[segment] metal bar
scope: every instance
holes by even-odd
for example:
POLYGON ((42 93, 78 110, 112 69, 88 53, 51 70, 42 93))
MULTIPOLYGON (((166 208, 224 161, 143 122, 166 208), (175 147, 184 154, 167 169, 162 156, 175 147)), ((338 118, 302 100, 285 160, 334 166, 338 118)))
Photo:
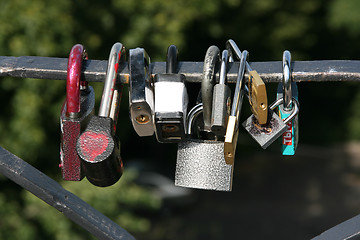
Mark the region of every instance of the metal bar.
MULTIPOLYGON (((310 82, 314 81, 318 82, 335 81, 360 81, 360 60, 321 60, 319 61, 292 61, 292 73, 293 81, 298 82, 310 82)), ((61 80, 66 80, 67 58, 59 58, 28 56, 16 57, 0 56, 0 77, 9 76, 23 78, 31 78, 61 80)), ((268 62, 252 62, 248 64, 259 73, 264 82, 281 82, 283 76, 282 65, 282 61, 272 61, 268 62)), ((82 76, 84 80, 91 82, 103 82, 105 78, 107 66, 107 61, 93 60, 86 60, 83 64, 83 69, 82 76)), ((203 69, 203 62, 178 62, 178 73, 184 74, 187 82, 201 82, 201 77, 203 69)), ((128 63, 119 64, 119 71, 117 80, 127 85, 129 79, 129 74, 128 63)), ((230 63, 227 75, 229 83, 235 83, 239 66, 239 62, 230 63)), ((166 62, 155 62, 150 64, 150 69, 153 75, 166 72, 166 62)))
POLYGON ((75 195, 65 189, 58 183, 24 161, 1 147, 0 148, 0 173, 1 173, 33 194, 61 212, 67 217, 85 229, 99 239, 112 239, 131 240, 135 239, 132 235, 108 218, 75 195))
POLYGON ((358 215, 354 217, 330 229, 329 229, 318 236, 312 239, 313 240, 359 240, 360 238, 360 215, 358 215))

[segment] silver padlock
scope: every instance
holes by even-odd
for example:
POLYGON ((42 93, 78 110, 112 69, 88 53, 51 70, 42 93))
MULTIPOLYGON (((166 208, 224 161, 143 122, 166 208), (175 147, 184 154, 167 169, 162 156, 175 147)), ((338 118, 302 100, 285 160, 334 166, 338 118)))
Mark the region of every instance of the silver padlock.
POLYGON ((170 45, 167 52, 166 70, 166 74, 156 74, 154 78, 155 86, 154 84, 155 110, 155 117, 156 134, 157 140, 162 143, 166 143, 179 142, 185 140, 185 127, 188 102, 188 96, 185 84, 185 76, 181 74, 176 74, 177 70, 177 49, 175 45, 170 45))
MULTIPOLYGON (((221 191, 232 191, 233 168, 233 164, 226 164, 224 156, 224 142, 219 141, 196 139, 193 138, 187 141, 178 143, 177 159, 175 175, 175 185, 183 187, 202 189, 221 191)), ((202 104, 198 104, 189 112, 187 133, 192 134, 191 130, 197 117, 201 115, 203 109, 202 104)))
POLYGON ((211 46, 206 53, 202 84, 202 104, 199 104, 190 110, 187 119, 187 133, 190 137, 190 140, 178 143, 177 159, 175 177, 175 185, 184 187, 223 191, 231 191, 232 187, 233 169, 233 164, 226 164, 224 154, 224 141, 209 140, 213 135, 209 124, 204 122, 211 119, 212 103, 212 90, 213 85, 212 80, 215 73, 214 69, 219 59, 219 50, 216 46, 211 46), (208 108, 207 114, 203 111, 208 108), (191 130, 196 128, 196 132, 191 130))
MULTIPOLYGON (((277 99, 284 98, 283 104, 278 107, 278 113, 281 119, 287 118, 291 113, 293 106, 292 99, 293 97, 298 100, 298 89, 296 83, 292 81, 291 74, 291 53, 287 50, 283 52, 283 81, 278 85, 277 94, 277 99)), ((287 123, 287 128, 286 132, 282 134, 281 141, 281 151, 283 155, 294 155, 297 148, 298 143, 299 139, 299 129, 298 114, 292 120, 287 123)))
POLYGON ((284 102, 283 98, 280 98, 273 103, 269 108, 269 119, 270 119, 266 125, 262 125, 258 124, 257 120, 253 114, 249 118, 243 122, 243 126, 257 143, 264 149, 265 149, 279 137, 287 130, 287 123, 293 119, 299 112, 299 105, 298 101, 294 98, 292 98, 293 104, 293 109, 290 115, 283 121, 280 118, 273 110, 284 102))
POLYGON ((146 52, 143 48, 138 48, 134 49, 130 49, 129 52, 129 98, 130 116, 132 124, 136 133, 140 136, 152 136, 155 130, 153 117, 154 111, 154 103, 153 82, 151 76, 149 67, 150 63, 150 58, 146 52))
POLYGON ((212 111, 211 126, 211 130, 216 134, 218 141, 224 138, 226 131, 226 127, 229 115, 230 115, 231 93, 230 87, 226 85, 226 81, 227 65, 229 58, 228 51, 224 50, 222 53, 221 61, 220 76, 219 83, 214 86, 213 95, 212 111))

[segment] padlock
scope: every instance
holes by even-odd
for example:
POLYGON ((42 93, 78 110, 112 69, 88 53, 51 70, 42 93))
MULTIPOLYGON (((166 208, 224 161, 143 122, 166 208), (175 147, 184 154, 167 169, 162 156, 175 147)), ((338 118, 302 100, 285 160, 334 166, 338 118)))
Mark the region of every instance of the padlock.
POLYGON ((83 46, 78 44, 73 46, 69 55, 67 70, 66 99, 61 110, 60 123, 61 133, 60 156, 61 161, 59 165, 61 167, 62 179, 70 181, 80 181, 84 176, 81 165, 81 162, 76 150, 76 142, 78 137, 85 128, 86 127, 90 117, 93 113, 95 102, 95 97, 93 88, 84 81, 81 81, 81 73, 82 61, 88 57, 83 46))
POLYGON ((120 153, 120 143, 118 139, 115 135, 117 119, 121 96, 122 85, 116 83, 119 62, 125 60, 125 49, 121 43, 115 43, 111 50, 108 63, 106 77, 100 106, 98 116, 92 116, 85 131, 79 136, 77 143, 77 151, 82 161, 87 179, 93 184, 97 186, 104 187, 109 186, 117 182, 121 176, 123 171, 123 165, 120 153))
MULTIPOLYGON (((290 114, 293 107, 292 99, 293 97, 298 101, 298 89, 296 83, 292 82, 291 73, 291 53, 287 50, 283 52, 283 64, 282 62, 283 70, 283 82, 278 84, 277 95, 277 99, 284 98, 283 104, 278 107, 278 114, 282 120, 286 119, 290 114)), ((299 113, 293 119, 287 123, 287 129, 280 139, 281 141, 281 149, 282 155, 294 155, 297 148, 299 135, 298 119, 299 113)))
POLYGON ((179 143, 178 144, 177 158, 175 176, 175 185, 184 187, 223 191, 231 191, 232 187, 233 169, 233 164, 226 164, 224 156, 224 142, 220 141, 212 140, 213 135, 210 128, 205 130, 206 126, 205 121, 205 115, 203 111, 206 107, 211 114, 212 102, 212 89, 213 85, 212 80, 215 73, 215 67, 218 63, 220 50, 215 46, 212 46, 208 49, 205 57, 201 92, 202 98, 202 103, 195 105, 189 112, 187 118, 187 125, 186 132, 190 139, 179 143), (203 88, 206 88, 205 98, 203 88))
POLYGON ((152 136, 155 130, 154 123, 154 84, 151 75, 149 67, 150 63, 150 58, 146 52, 143 48, 138 48, 134 49, 130 49, 129 54, 129 100, 130 116, 133 127, 136 132, 140 136, 152 136))
POLYGON ((156 74, 154 79, 155 115, 156 136, 158 141, 161 143, 169 143, 181 141, 185 139, 185 128, 188 100, 188 96, 185 84, 185 76, 181 74, 176 74, 177 68, 177 49, 175 45, 170 45, 167 52, 166 69, 166 74, 156 74))
POLYGON ((261 124, 266 124, 268 120, 268 110, 267 93, 266 89, 265 84, 256 71, 251 69, 250 65, 246 62, 246 68, 249 74, 248 73, 249 76, 247 84, 248 90, 248 97, 251 110, 254 115, 257 119, 257 121, 261 124))
MULTIPOLYGON (((267 94, 265 84, 257 72, 251 68, 248 62, 246 60, 246 70, 248 73, 249 78, 245 87, 248 93, 248 97, 251 110, 257 119, 260 124, 266 124, 268 119, 268 107, 267 94)), ((227 41, 226 46, 230 53, 230 58, 233 59, 233 52, 240 61, 241 52, 240 50, 234 41, 230 39, 227 41)))
POLYGON ((200 129, 194 124, 197 117, 200 117, 203 110, 202 104, 198 104, 188 113, 187 128, 187 133, 192 137, 189 140, 178 143, 177 159, 176 163, 175 180, 175 185, 183 187, 221 191, 232 191, 233 168, 233 164, 226 164, 224 156, 224 142, 211 140, 197 139, 192 132, 192 128, 200 129))
POLYGON ((204 125, 202 129, 201 134, 205 135, 204 138, 211 139, 215 139, 215 135, 212 131, 211 127, 213 96, 213 90, 215 83, 215 75, 218 65, 220 61, 220 49, 216 46, 210 46, 207 50, 204 60, 204 64, 203 71, 201 87, 201 97, 203 104, 203 125, 204 125))
POLYGON ((228 119, 224 144, 224 149, 225 159, 227 164, 234 164, 235 155, 237 144, 239 128, 239 119, 241 111, 243 101, 243 97, 245 93, 245 85, 243 80, 246 66, 246 60, 248 52, 245 49, 242 54, 241 52, 233 40, 228 40, 226 45, 232 59, 233 59, 233 52, 240 62, 234 94, 233 98, 231 111, 230 115, 228 119))
POLYGON ((214 86, 213 95, 212 109, 211 128, 212 131, 216 136, 218 140, 222 140, 225 135, 228 118, 230 114, 231 96, 231 91, 229 87, 226 83, 227 64, 229 60, 228 51, 224 50, 222 53, 221 61, 220 76, 219 83, 214 86))
POLYGON ((269 108, 268 113, 269 111, 269 119, 268 123, 264 125, 260 125, 257 121, 253 113, 247 120, 245 120, 242 125, 249 133, 256 142, 264 149, 265 149, 278 138, 287 130, 287 123, 293 119, 299 112, 299 105, 298 101, 294 98, 292 99, 293 103, 293 109, 290 115, 283 121, 280 118, 273 110, 281 104, 283 103, 283 98, 280 98, 273 103, 269 108))

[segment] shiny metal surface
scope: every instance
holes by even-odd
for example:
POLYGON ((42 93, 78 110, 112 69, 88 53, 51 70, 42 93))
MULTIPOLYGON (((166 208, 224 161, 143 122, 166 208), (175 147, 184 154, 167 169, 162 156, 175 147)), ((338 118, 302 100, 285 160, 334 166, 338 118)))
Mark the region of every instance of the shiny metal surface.
MULTIPOLYGON (((293 109, 292 107, 291 114, 285 119, 283 120, 284 124, 286 124, 291 120, 298 114, 300 109, 300 105, 297 99, 296 98, 292 98, 292 102, 296 104, 293 104, 293 109)), ((273 110, 284 102, 284 98, 279 98, 273 103, 268 107, 272 110, 273 110)))
POLYGON ((287 50, 286 49, 283 53, 283 58, 282 62, 283 70, 283 92, 284 100, 283 104, 284 106, 284 110, 288 111, 292 109, 292 96, 291 81, 292 83, 291 74, 291 53, 287 50))
POLYGON ((191 135, 192 133, 192 129, 194 122, 197 118, 203 111, 203 104, 202 103, 195 105, 189 112, 187 118, 187 123, 186 134, 191 135))
POLYGON ((125 50, 124 46, 120 43, 115 43, 112 47, 109 57, 107 69, 106 73, 106 77, 104 83, 104 87, 98 115, 101 116, 105 117, 109 117, 112 104, 114 90, 115 88, 116 80, 118 72, 118 65, 120 61, 121 57, 125 57, 125 50))
POLYGON ((225 84, 227 72, 227 68, 229 60, 229 57, 228 50, 223 50, 221 58, 221 62, 220 75, 219 84, 225 84))
POLYGON ((150 58, 146 52, 143 48, 138 48, 134 49, 130 49, 129 54, 129 69, 130 73, 129 78, 129 100, 130 116, 134 129, 139 136, 149 136, 153 135, 155 130, 154 121, 154 86, 149 67, 150 62, 150 58))

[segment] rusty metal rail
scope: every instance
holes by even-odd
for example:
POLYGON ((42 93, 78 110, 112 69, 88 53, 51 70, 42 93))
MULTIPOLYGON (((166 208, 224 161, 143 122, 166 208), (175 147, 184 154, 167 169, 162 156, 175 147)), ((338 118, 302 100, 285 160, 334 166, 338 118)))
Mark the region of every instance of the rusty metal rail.
MULTIPOLYGON (((34 56, 11 57, 7 56, 0 56, 0 77, 8 76, 20 78, 31 78, 61 80, 66 80, 67 72, 67 58, 40 57, 34 56)), ((321 60, 319 61, 296 61, 292 62, 292 73, 293 81, 298 82, 314 82, 341 81, 360 81, 360 60, 321 60)), ((281 82, 283 74, 281 61, 270 61, 268 62, 251 62, 250 66, 258 72, 262 78, 264 82, 281 82)), ((100 82, 104 81, 107 67, 107 61, 99 60, 88 60, 84 62, 82 74, 84 80, 91 82, 100 82)), ((179 62, 178 67, 178 72, 185 75, 187 82, 200 82, 203 69, 203 62, 179 62)), ((129 80, 129 76, 128 63, 124 62, 119 67, 118 81, 126 84, 129 80)), ((233 83, 236 82, 236 77, 238 70, 239 62, 229 63, 229 68, 227 76, 229 82, 233 83)), ((155 62, 150 64, 150 68, 153 75, 159 73, 165 73, 165 62, 155 62)))
MULTIPOLYGON (((132 235, 82 200, 75 195, 62 188, 58 183, 13 154, 0 147, 0 173, 18 184, 61 212, 67 217, 100 239, 135 239, 132 235)), ((0 56, 0 77, 31 78, 57 80, 66 80, 68 58, 62 58, 27 56, 18 57, 0 56)), ((360 82, 360 60, 323 60, 319 61, 292 61, 292 77, 294 82, 328 82, 347 81, 360 82)), ((351 219, 332 228, 312 240, 353 239, 360 239, 360 215, 351 219)), ((281 82, 283 77, 282 61, 271 61, 269 62, 251 62, 250 66, 258 72, 264 82, 281 82)), ((97 60, 86 60, 83 65, 82 74, 83 79, 90 82, 104 82, 107 66, 107 61, 97 60)), ((185 75, 187 82, 201 82, 203 67, 203 62, 178 62, 178 72, 185 75)), ((128 63, 121 63, 119 67, 118 81, 125 84, 129 83, 129 74, 128 63)), ((239 62, 229 63, 227 78, 230 83, 235 83, 239 66, 239 62)), ((165 73, 166 62, 155 62, 150 64, 151 74, 165 73)))

